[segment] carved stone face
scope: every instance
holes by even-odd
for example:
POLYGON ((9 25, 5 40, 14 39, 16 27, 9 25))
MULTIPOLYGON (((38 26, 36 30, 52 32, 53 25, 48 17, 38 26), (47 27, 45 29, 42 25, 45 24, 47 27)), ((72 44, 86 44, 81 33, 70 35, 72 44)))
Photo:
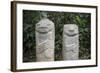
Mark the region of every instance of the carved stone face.
POLYGON ((52 30, 54 26, 54 23, 48 19, 46 18, 44 19, 43 19, 38 23, 36 25, 36 31, 38 31, 40 33, 46 33, 52 30))
POLYGON ((78 26, 74 24, 66 24, 68 25, 64 25, 64 34, 65 34, 69 36, 74 36, 78 34, 78 26))

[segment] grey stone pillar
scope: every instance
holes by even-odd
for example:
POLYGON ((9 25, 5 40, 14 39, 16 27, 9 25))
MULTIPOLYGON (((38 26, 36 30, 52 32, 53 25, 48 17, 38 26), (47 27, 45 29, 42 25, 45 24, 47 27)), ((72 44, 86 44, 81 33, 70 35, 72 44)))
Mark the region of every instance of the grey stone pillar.
POLYGON ((63 52, 62 50, 63 55, 63 59, 66 60, 75 60, 79 59, 79 33, 78 26, 74 24, 66 24, 65 26, 64 24, 63 35, 63 52))
POLYGON ((36 57, 37 61, 40 61, 38 62, 43 61, 54 61, 54 46, 55 36, 54 23, 50 20, 48 18, 44 18, 40 20, 36 25, 36 57))

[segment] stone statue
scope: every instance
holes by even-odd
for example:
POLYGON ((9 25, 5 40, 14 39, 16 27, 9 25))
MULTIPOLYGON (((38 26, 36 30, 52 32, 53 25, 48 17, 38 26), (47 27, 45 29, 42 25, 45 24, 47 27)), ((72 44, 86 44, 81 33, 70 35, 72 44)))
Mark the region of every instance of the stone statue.
POLYGON ((46 17, 42 18, 36 25, 36 56, 37 62, 44 61, 54 61, 54 46, 55 36, 54 23, 46 17))
POLYGON ((66 24, 65 26, 64 24, 63 35, 63 52, 62 50, 63 55, 63 59, 66 60, 78 60, 79 56, 79 33, 78 26, 74 24, 66 24))

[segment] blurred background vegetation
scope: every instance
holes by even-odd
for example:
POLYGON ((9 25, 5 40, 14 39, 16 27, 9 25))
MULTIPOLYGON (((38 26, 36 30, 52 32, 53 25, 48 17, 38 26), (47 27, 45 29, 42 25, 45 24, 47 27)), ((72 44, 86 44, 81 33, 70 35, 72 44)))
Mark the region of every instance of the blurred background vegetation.
POLYGON ((35 32, 35 24, 39 22, 41 19, 41 12, 46 12, 48 16, 48 20, 49 19, 54 22, 55 26, 55 61, 59 61, 62 60, 62 38, 63 36, 62 37, 63 28, 64 24, 77 24, 79 28, 79 43, 80 41, 79 46, 80 44, 79 51, 79 59, 91 59, 91 46, 90 48, 91 44, 91 14, 87 13, 80 13, 64 12, 59 12, 39 11, 23 10, 23 62, 35 62, 36 60, 36 47, 35 32))

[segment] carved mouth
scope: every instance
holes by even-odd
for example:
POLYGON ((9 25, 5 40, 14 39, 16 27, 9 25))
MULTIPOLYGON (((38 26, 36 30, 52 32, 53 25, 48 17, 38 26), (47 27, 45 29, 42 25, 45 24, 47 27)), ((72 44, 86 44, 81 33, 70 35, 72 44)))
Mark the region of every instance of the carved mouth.
POLYGON ((79 33, 71 32, 73 33, 68 32, 64 33, 69 36, 75 36, 79 33))

